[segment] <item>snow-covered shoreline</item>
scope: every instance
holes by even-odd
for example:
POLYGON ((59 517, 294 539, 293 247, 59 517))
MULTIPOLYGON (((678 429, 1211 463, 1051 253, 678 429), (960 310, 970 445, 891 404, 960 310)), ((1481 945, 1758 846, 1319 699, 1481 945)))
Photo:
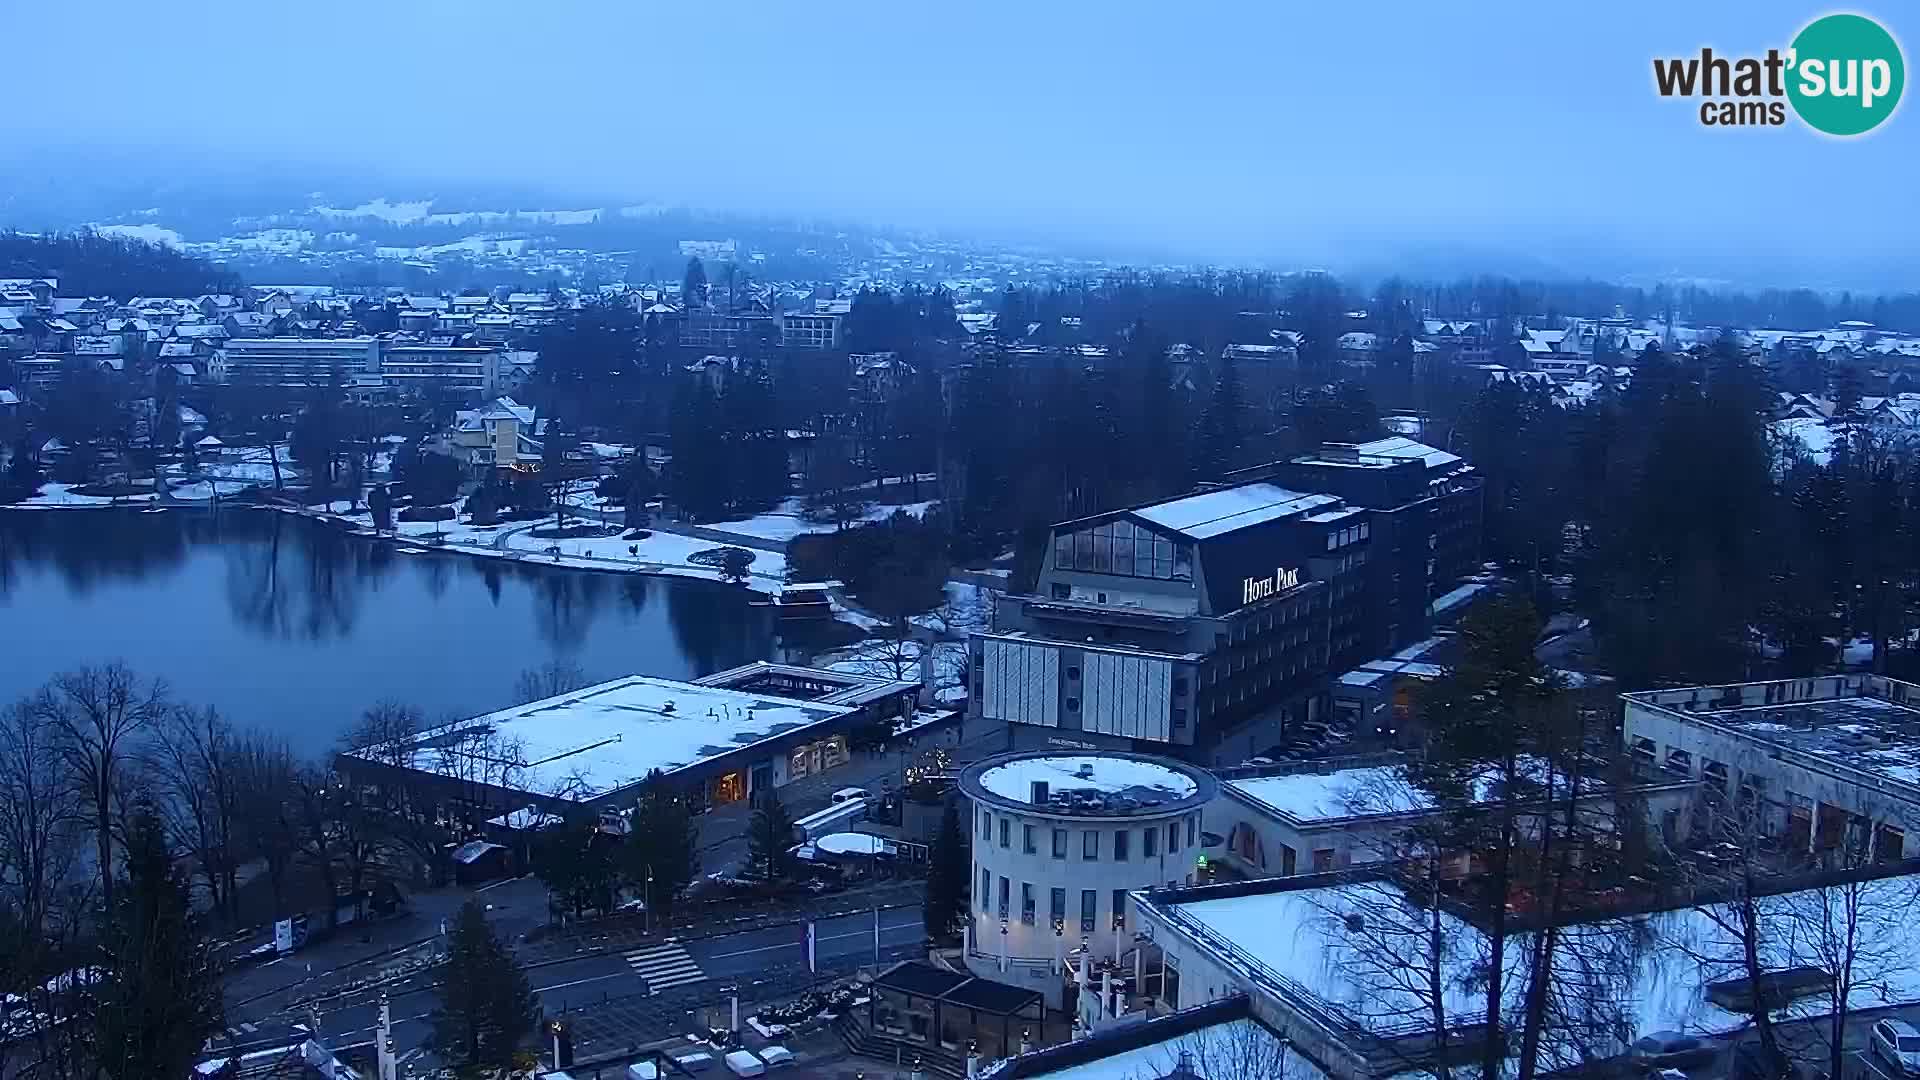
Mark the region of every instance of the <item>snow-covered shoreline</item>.
MULTIPOLYGON (((376 533, 367 512, 351 514, 313 508, 229 501, 230 506, 246 509, 263 509, 323 523, 409 553, 443 552, 533 565, 617 573, 636 573, 724 582, 720 570, 685 561, 693 553, 719 546, 714 542, 657 531, 644 540, 625 540, 618 536, 553 540, 530 535, 543 522, 478 528, 458 521, 398 522, 393 533, 376 533), (545 550, 550 547, 560 548, 558 555, 545 550)), ((47 484, 41 494, 26 502, 0 505, 0 511, 148 511, 152 510, 209 511, 217 507, 213 498, 161 502, 151 493, 118 497, 72 495, 65 485, 47 484)), ((770 596, 785 581, 786 561, 780 554, 755 549, 747 580, 738 587, 757 596, 770 596)))

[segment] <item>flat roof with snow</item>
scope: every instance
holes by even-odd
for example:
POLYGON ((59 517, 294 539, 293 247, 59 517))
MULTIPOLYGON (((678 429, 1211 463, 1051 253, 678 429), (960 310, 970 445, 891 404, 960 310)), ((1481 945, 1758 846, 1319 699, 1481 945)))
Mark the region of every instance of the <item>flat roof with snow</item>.
POLYGON ((1269 483, 1251 483, 1192 495, 1133 510, 1133 515, 1151 523, 1196 539, 1205 539, 1280 520, 1341 503, 1335 496, 1294 491, 1269 483))
POLYGON ((1201 804, 1217 792, 1217 782, 1202 770, 1172 760, 1125 753, 1061 754, 1044 752, 1004 755, 976 763, 961 774, 961 786, 972 798, 1015 809, 1068 816, 1121 816, 1175 812, 1201 804), (1038 806, 1034 801, 1036 783, 1046 784, 1046 803, 1038 806))
POLYGON ((1920 788, 1920 685, 1878 676, 1850 675, 1797 680, 1622 694, 1630 709, 1638 707, 1721 728, 1817 760, 1825 765, 1875 776, 1900 784, 1920 788))
POLYGON ((653 769, 669 774, 795 731, 837 720, 860 711, 856 708, 761 695, 636 675, 424 731, 414 739, 405 768, 457 778, 473 777, 476 759, 485 758, 501 787, 576 801, 586 801, 641 782, 653 769))
MULTIPOLYGON (((1432 914, 1385 879, 1302 888, 1296 879, 1280 879, 1254 892, 1239 884, 1134 895, 1135 904, 1164 919, 1260 987, 1330 1008, 1340 1018, 1378 1035, 1409 1035, 1426 1027, 1427 1006, 1408 988, 1412 953, 1400 946, 1432 914)), ((1608 968, 1606 1000, 1593 1002, 1597 1016, 1620 1020, 1630 1039, 1660 1029, 1713 1035, 1739 1030, 1751 1019, 1707 1000, 1706 984, 1745 977, 1741 941, 1701 908, 1683 908, 1576 923, 1556 960, 1555 983, 1589 985, 1592 973, 1580 969, 1604 954, 1608 968)), ((1862 943, 1876 959, 1868 979, 1857 969, 1850 1003, 1855 1010, 1920 999, 1920 940, 1897 914, 1861 928, 1862 943)), ((1442 996, 1452 1018, 1482 1015, 1485 1001, 1472 989, 1489 940, 1481 930, 1443 910, 1442 996)), ((1823 966, 1814 937, 1779 934, 1765 940, 1762 960, 1767 970, 1823 966)), ((1785 919, 1819 920, 1822 905, 1841 905, 1848 890, 1816 889, 1761 898, 1768 910, 1785 919)), ((1865 883, 1864 910, 1903 913, 1915 901, 1920 879, 1905 875, 1865 883)), ((1790 1017, 1828 1012, 1826 997, 1816 994, 1782 1010, 1790 1017)), ((1508 935, 1509 956, 1532 941, 1530 930, 1508 935)), ((1526 980, 1514 977, 1503 989, 1517 1008, 1526 980)))
POLYGON ((1223 780, 1223 787, 1299 823, 1364 816, 1430 810, 1436 805, 1430 795, 1409 780, 1399 765, 1373 765, 1338 769, 1328 772, 1306 772, 1223 780))

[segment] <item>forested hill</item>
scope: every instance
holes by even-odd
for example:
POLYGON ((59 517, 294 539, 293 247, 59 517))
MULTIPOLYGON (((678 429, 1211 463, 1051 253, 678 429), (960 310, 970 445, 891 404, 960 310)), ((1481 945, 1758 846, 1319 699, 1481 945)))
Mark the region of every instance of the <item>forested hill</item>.
POLYGON ((199 257, 188 255, 161 244, 82 231, 36 235, 7 231, 0 233, 0 278, 58 278, 61 296, 111 296, 122 301, 137 296, 190 297, 238 290, 239 277, 199 257))

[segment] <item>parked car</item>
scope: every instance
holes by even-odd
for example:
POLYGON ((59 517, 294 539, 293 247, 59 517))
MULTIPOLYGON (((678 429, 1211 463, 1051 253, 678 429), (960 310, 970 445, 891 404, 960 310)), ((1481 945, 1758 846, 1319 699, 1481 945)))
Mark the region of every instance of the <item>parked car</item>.
POLYGON ((1871 1029, 1870 1046, 1873 1054, 1900 1073, 1907 1075, 1920 1075, 1920 1028, 1900 1019, 1888 1018, 1876 1022, 1871 1029))
POLYGON ((1716 1050, 1696 1037, 1672 1030, 1663 1030, 1650 1033, 1635 1040, 1632 1045, 1632 1059, 1643 1068, 1657 1069, 1698 1067, 1712 1062, 1717 1055, 1716 1050))
POLYGON ((843 803, 855 800, 866 800, 872 798, 872 793, 867 789, 856 787, 848 787, 834 791, 831 797, 831 802, 835 804, 843 803))

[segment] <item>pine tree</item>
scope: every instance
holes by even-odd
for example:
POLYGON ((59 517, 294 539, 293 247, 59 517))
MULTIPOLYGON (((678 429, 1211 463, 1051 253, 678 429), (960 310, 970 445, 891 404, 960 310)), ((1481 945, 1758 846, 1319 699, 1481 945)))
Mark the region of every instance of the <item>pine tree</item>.
MULTIPOLYGON (((1486 869, 1476 883, 1489 920, 1483 1073, 1495 1077, 1508 1049, 1502 1007, 1510 981, 1526 983, 1530 992, 1542 985, 1551 969, 1551 937, 1546 938, 1548 952, 1516 971, 1506 954, 1508 902, 1524 861, 1514 857, 1523 840, 1519 806, 1560 789, 1553 776, 1566 760, 1584 758, 1578 741, 1562 745, 1567 733, 1557 710, 1564 697, 1561 677, 1538 660, 1534 650, 1540 623, 1530 603, 1504 596, 1470 614, 1460 626, 1465 651, 1459 663, 1430 684, 1420 703, 1427 753, 1408 772, 1439 804, 1458 808, 1440 828, 1448 849, 1476 851, 1486 869)), ((1530 1045, 1537 1043, 1539 1021, 1534 1017, 1523 1035, 1530 1045)), ((1541 881, 1530 878, 1527 884, 1542 894, 1541 881)))
POLYGON ((140 806, 129 828, 126 849, 126 882, 116 897, 104 941, 104 978, 89 991, 99 1065, 108 1077, 186 1076, 209 1038, 224 1027, 223 997, 216 964, 189 900, 188 886, 175 870, 161 823, 151 804, 140 806))
POLYGON ((659 770, 652 771, 644 782, 632 820, 632 829, 622 854, 624 874, 629 882, 643 891, 646 904, 662 919, 669 916, 681 892, 692 882, 698 871, 697 830, 687 801, 666 785, 659 770))
POLYGON ((478 901, 469 899, 458 914, 449 935, 449 954, 440 988, 441 1007, 433 1014, 433 1045, 436 1052, 461 1075, 479 1075, 511 1067, 516 1050, 535 1027, 538 1007, 527 979, 494 934, 478 901))
POLYGON ((1222 361, 1207 405, 1200 419, 1195 465, 1196 479, 1217 480, 1233 469, 1243 438, 1241 423, 1242 398, 1240 381, 1236 363, 1229 353, 1222 361))
POLYGON ((600 832, 597 822, 582 821, 540 831, 537 835, 532 859, 535 874, 554 896, 555 901, 565 906, 578 918, 589 907, 603 909, 610 907, 616 875, 611 839, 600 832))
POLYGON ((689 259, 683 280, 682 301, 686 309, 705 307, 707 302, 708 282, 702 261, 696 256, 689 259))
POLYGON ((793 820, 776 793, 770 790, 756 797, 756 805, 748 826, 749 864, 769 882, 783 879, 789 871, 792 859, 789 849, 793 846, 793 820))
POLYGON ((732 497, 733 487, 718 403, 705 377, 684 376, 678 385, 669 427, 672 455, 668 475, 668 493, 680 511, 695 520, 714 520, 723 514, 732 497))
POLYGON ((951 933, 956 922, 966 916, 969 866, 966 838, 955 804, 949 800, 929 854, 929 870, 923 912, 924 925, 929 937, 937 941, 945 940, 951 933))

